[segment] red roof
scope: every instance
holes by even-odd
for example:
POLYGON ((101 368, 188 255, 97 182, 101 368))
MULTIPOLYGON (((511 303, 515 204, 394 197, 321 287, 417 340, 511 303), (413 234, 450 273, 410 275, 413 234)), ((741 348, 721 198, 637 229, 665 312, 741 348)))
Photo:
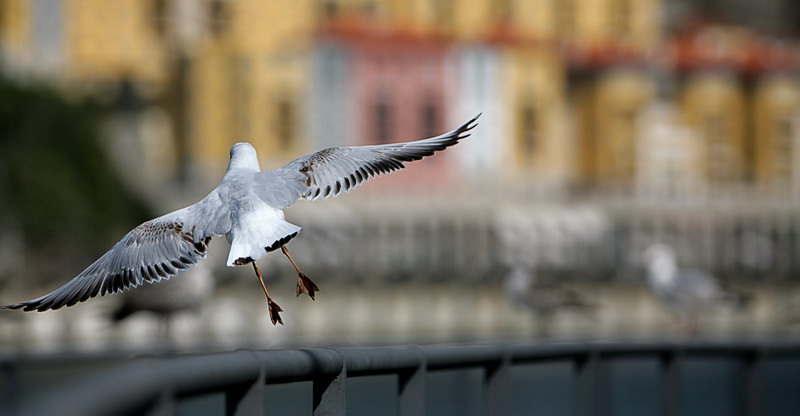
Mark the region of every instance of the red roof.
MULTIPOLYGON (((675 70, 687 72, 708 69, 730 69, 748 76, 771 72, 800 72, 800 39, 791 37, 780 37, 762 35, 741 26, 728 26, 702 22, 690 26, 673 36, 663 45, 655 45, 657 59, 664 61, 675 70)), ((618 65, 650 65, 655 63, 654 58, 640 48, 622 42, 608 41, 577 42, 552 37, 523 35, 509 26, 498 24, 489 30, 483 42, 503 47, 540 49, 545 48, 559 51, 571 67, 581 70, 595 70, 618 65)), ((367 49, 394 50, 398 51, 412 50, 418 53, 430 52, 438 53, 446 49, 452 39, 435 28, 426 29, 409 25, 391 24, 380 20, 357 18, 339 18, 318 29, 318 39, 342 39, 355 46, 367 49)))
POLYGON ((712 25, 706 25, 688 30, 673 37, 669 43, 668 48, 673 58, 672 63, 674 68, 680 71, 688 71, 719 68, 732 69, 745 75, 756 75, 768 72, 800 72, 800 40, 793 38, 780 38, 761 35, 741 28, 712 25))

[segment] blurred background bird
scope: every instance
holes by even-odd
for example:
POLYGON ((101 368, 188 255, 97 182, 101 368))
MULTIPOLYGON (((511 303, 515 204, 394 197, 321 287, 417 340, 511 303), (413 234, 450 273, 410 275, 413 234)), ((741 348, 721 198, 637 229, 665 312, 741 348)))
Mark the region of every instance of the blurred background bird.
POLYGON ((172 334, 172 322, 175 315, 186 312, 197 313, 201 308, 213 295, 215 287, 215 280, 209 262, 201 262, 195 267, 157 284, 146 284, 134 290, 125 292, 120 295, 121 301, 115 309, 109 313, 109 317, 115 325, 119 325, 133 315, 141 313, 150 313, 158 320, 160 333, 167 340, 172 334))
POLYGON ((723 289, 718 280, 709 273, 698 269, 683 269, 679 268, 675 250, 669 245, 658 243, 650 246, 644 251, 642 257, 645 264, 647 281, 651 291, 666 309, 674 315, 676 328, 679 334, 686 335, 695 335, 699 329, 699 319, 703 311, 725 305, 740 308, 746 307, 750 301, 750 295, 723 289))
MULTIPOLYGON (((705 336, 771 337, 788 331, 785 306, 800 292, 800 219, 797 208, 800 201, 800 45, 796 1, 745 2, 741 0, 473 1, 380 2, 361 0, 258 2, 246 0, 60 1, 0 0, 0 300, 28 299, 64 281, 66 270, 80 270, 133 227, 158 214, 194 202, 216 184, 228 160, 220 155, 239 139, 253 142, 263 167, 276 167, 310 152, 334 145, 357 146, 434 135, 481 111, 481 134, 442 154, 372 183, 345 198, 295 206, 286 219, 305 226, 305 237, 292 242, 293 257, 308 275, 321 280, 326 300, 294 309, 292 329, 261 328, 244 310, 263 307, 250 276, 215 274, 219 289, 194 326, 195 314, 170 318, 183 346, 226 345, 245 339, 253 345, 354 342, 478 340, 530 336, 532 313, 511 307, 503 279, 512 264, 530 264, 537 289, 552 281, 602 302, 595 324, 569 328, 575 314, 554 313, 553 335, 608 339, 661 336, 667 310, 649 291, 641 265, 642 251, 652 242, 667 242, 678 250, 680 266, 702 269, 727 284, 744 287, 758 295, 758 307, 739 314, 722 307, 704 312, 705 336)), ((119 299, 106 299, 55 313, 19 315, 0 312, 0 349, 57 351, 114 344, 120 333, 108 330, 107 308, 119 299)), ((154 313, 123 320, 126 344, 142 338, 140 349, 161 339, 139 335, 155 327, 154 313)), ((264 271, 286 295, 292 293, 292 265, 264 259, 264 271)))
POLYGON ((563 311, 574 311, 591 318, 595 310, 599 305, 573 289, 537 282, 535 269, 522 265, 514 265, 504 277, 504 287, 506 295, 514 304, 528 309, 536 315, 536 330, 534 334, 538 338, 550 337, 553 333, 553 323, 554 315, 563 311))

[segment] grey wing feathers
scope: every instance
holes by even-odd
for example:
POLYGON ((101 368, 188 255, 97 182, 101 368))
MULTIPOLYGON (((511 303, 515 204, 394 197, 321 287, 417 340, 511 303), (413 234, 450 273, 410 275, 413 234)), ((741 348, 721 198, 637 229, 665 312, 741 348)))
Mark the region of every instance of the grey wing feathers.
POLYGON ((299 170, 291 170, 284 167, 275 171, 261 172, 256 175, 256 185, 253 190, 259 198, 271 206, 278 208, 285 208, 295 203, 298 198, 308 188, 305 184, 306 178, 299 170))
POLYGON ((190 267, 206 256, 207 246, 212 236, 224 233, 225 229, 214 229, 226 224, 208 223, 199 219, 197 214, 208 212, 210 204, 202 202, 189 207, 146 222, 138 226, 126 235, 106 253, 77 276, 51 293, 36 299, 2 307, 8 309, 22 309, 26 311, 44 311, 73 305, 99 295, 118 293, 141 285, 147 282, 155 282, 172 277, 182 270, 190 267))
POLYGON ((365 182, 372 177, 404 168, 403 162, 415 161, 456 144, 461 140, 470 136, 467 132, 475 127, 480 114, 455 130, 436 137, 409 142, 368 146, 332 147, 296 160, 273 172, 284 177, 299 180, 303 185, 297 198, 312 200, 336 196, 343 191, 348 191, 365 182))
POLYGON ((676 288, 678 292, 685 293, 696 298, 713 299, 722 293, 721 289, 715 278, 708 274, 702 271, 693 269, 683 269, 678 272, 679 276, 676 282, 676 288))

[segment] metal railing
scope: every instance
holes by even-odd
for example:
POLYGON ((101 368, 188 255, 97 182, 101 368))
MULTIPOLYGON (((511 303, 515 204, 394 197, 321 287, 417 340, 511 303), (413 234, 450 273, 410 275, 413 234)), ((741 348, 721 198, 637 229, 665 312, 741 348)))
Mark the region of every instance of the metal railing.
MULTIPOLYGON (((224 393, 226 415, 264 415, 266 385, 310 380, 313 387, 313 415, 345 415, 347 408, 347 378, 376 375, 394 375, 397 379, 396 401, 398 415, 424 415, 426 411, 426 379, 429 372, 465 369, 482 369, 483 415, 509 415, 511 383, 510 371, 513 366, 550 362, 572 362, 575 398, 573 409, 579 416, 604 414, 604 373, 599 370, 601 363, 621 358, 650 358, 658 360, 662 414, 670 416, 680 414, 681 367, 687 358, 700 357, 725 358, 741 366, 735 394, 742 401, 736 404, 742 415, 765 415, 765 362, 775 358, 800 359, 800 344, 720 343, 577 343, 573 344, 511 344, 276 350, 242 350, 212 354, 136 359, 15 406, 18 415, 78 415, 82 416, 131 414, 174 415, 179 401, 210 393, 224 393)), ((13 366, 13 361, 6 361, 6 366, 13 366)))

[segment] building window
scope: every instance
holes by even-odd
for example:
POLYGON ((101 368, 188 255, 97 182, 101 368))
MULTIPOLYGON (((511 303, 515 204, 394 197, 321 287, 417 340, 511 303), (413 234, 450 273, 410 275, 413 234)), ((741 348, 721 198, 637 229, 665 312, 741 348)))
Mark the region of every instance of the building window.
POLYGON ((733 179, 733 165, 732 150, 728 138, 729 133, 723 116, 713 115, 706 118, 703 129, 706 141, 707 151, 707 173, 710 181, 716 183, 729 181, 733 179))
POLYGON ((513 0, 494 0, 491 4, 491 13, 494 18, 499 22, 506 22, 510 21, 513 15, 513 0))
POLYGON ((275 104, 276 134, 280 150, 288 150, 293 147, 296 135, 296 106, 295 102, 288 98, 279 99, 275 104))
POLYGON ((526 162, 531 161, 534 157, 537 150, 537 138, 539 133, 538 129, 537 110, 529 99, 519 106, 519 124, 518 138, 521 154, 526 162))
POLYGON ((555 19, 557 26, 557 31, 563 36, 569 36, 573 35, 575 27, 575 0, 555 0, 555 19))
POLYGON ((630 36, 631 32, 631 27, 632 9, 631 0, 612 0, 610 4, 611 8, 610 13, 610 24, 611 34, 616 37, 623 38, 630 36))
POLYGON ((375 0, 369 0, 364 3, 362 9, 364 15, 368 18, 378 18, 382 17, 384 11, 382 2, 375 0))
POLYGON ((632 179, 635 170, 636 128, 636 122, 637 112, 631 109, 625 109, 617 113, 616 118, 616 124, 611 132, 614 145, 613 148, 613 165, 612 167, 613 175, 617 180, 625 181, 632 179))
POLYGON ((230 5, 227 0, 211 0, 210 6, 209 25, 210 32, 216 37, 221 37, 228 30, 230 22, 230 5))
POLYGON ((422 137, 431 137, 436 136, 439 129, 439 110, 434 100, 429 98, 422 106, 421 115, 422 137))
POLYGON ((0 2, 0 33, 3 33, 6 25, 7 25, 6 19, 7 17, 7 10, 5 10, 9 7, 8 2, 0 2))
POLYGON ((167 30, 168 20, 168 9, 167 0, 152 0, 152 23, 154 32, 160 37, 165 35, 167 30))
POLYGON ((33 40, 32 44, 33 56, 37 64, 35 69, 42 72, 57 71, 62 69, 65 53, 66 26, 65 9, 65 0, 37 0, 32 2, 31 12, 32 22, 31 26, 33 40))
POLYGON ((775 180, 787 183, 792 177, 794 157, 794 132, 792 120, 786 116, 776 120, 775 135, 773 143, 774 161, 773 165, 774 169, 775 180))
POLYGON ((380 99, 375 105, 374 111, 375 129, 379 143, 388 143, 391 138, 392 110, 391 104, 385 99, 380 99))
POLYGON ((339 17, 340 9, 339 5, 337 0, 321 0, 318 6, 319 8, 320 20, 324 22, 325 21, 333 21, 339 17))
POLYGON ((452 0, 433 0, 433 16, 437 26, 445 30, 452 29, 455 19, 456 8, 452 0))

